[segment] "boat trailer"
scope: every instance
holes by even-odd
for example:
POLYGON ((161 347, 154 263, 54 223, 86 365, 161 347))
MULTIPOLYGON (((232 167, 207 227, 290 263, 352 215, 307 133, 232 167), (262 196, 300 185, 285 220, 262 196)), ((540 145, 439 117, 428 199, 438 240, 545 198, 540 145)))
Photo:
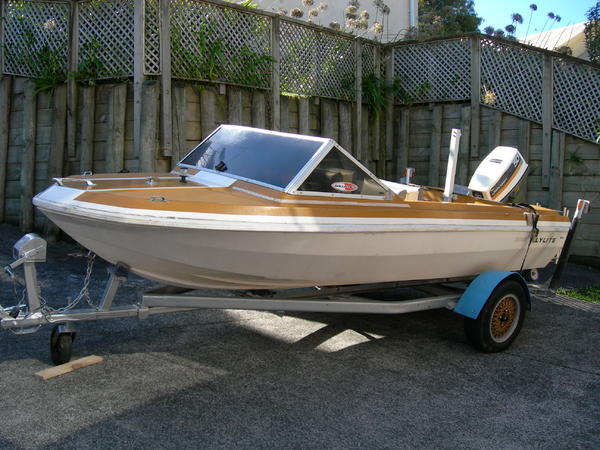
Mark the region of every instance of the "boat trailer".
MULTIPOLYGON (((109 276, 102 295, 97 305, 90 301, 87 291, 91 271, 89 263, 84 287, 78 296, 62 308, 51 308, 43 299, 37 279, 36 263, 46 262, 47 242, 37 234, 31 233, 23 236, 13 247, 14 261, 3 269, 16 282, 15 270, 22 266, 24 275, 23 297, 17 305, 0 308, 0 327, 21 334, 35 333, 43 325, 54 324, 50 343, 52 360, 56 365, 70 361, 73 341, 76 335, 75 322, 131 317, 146 319, 153 315, 202 309, 230 309, 343 313, 395 314, 446 308, 465 317, 465 331, 468 339, 474 347, 484 352, 497 352, 508 348, 516 338, 522 326, 526 311, 531 309, 529 286, 519 272, 487 271, 475 277, 452 278, 393 282, 370 284, 305 288, 270 291, 222 291, 223 295, 213 296, 200 295, 194 290, 170 286, 166 286, 142 293, 140 302, 126 305, 113 305, 113 301, 121 283, 126 280, 128 273, 126 268, 118 265, 109 267, 109 276), (376 300, 356 295, 399 288, 410 288, 420 293, 415 298, 395 301, 376 300), (89 308, 80 308, 83 299, 87 300, 89 308)), ((556 286, 564 268, 574 233, 581 217, 589 210, 589 201, 579 200, 554 276, 543 288, 556 286)))

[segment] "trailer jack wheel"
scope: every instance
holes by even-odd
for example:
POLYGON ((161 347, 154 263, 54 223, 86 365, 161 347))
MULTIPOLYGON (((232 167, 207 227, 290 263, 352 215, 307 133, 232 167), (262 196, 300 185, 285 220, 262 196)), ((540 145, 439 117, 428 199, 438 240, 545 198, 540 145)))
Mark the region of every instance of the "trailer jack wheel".
POLYGON ((474 347, 484 352, 490 353, 502 351, 509 347, 519 334, 524 320, 526 307, 526 297, 523 287, 517 281, 509 279, 502 283, 493 291, 477 319, 465 318, 465 332, 468 339, 474 347))
POLYGON ((70 361, 72 353, 72 347, 75 336, 75 332, 69 331, 64 331, 64 325, 55 325, 52 331, 50 343, 51 355, 53 363, 56 365, 64 364, 70 361))

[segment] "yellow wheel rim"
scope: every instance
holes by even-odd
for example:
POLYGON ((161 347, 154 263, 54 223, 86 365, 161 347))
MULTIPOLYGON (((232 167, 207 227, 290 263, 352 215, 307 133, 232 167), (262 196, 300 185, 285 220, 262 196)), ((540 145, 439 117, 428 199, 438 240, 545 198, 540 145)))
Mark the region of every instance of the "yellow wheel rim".
POLYGON ((520 305, 518 299, 512 295, 505 295, 496 305, 491 315, 490 328, 491 337, 495 341, 499 343, 503 342, 509 339, 513 333, 519 321, 520 309, 520 305))

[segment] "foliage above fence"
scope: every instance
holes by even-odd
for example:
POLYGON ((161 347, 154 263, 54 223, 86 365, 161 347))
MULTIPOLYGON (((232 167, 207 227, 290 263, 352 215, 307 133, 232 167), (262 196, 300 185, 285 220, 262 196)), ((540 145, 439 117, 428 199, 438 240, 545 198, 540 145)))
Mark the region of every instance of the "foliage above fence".
POLYGON ((117 0, 53 1, 4 0, 3 41, 3 73, 38 78, 41 88, 62 82, 70 76, 80 80, 110 79, 134 76, 137 69, 147 76, 161 76, 161 64, 169 60, 173 78, 234 84, 271 90, 276 66, 282 93, 326 97, 354 101, 361 88, 370 90, 362 99, 375 99, 383 107, 382 97, 392 92, 400 103, 468 100, 478 95, 481 103, 536 122, 543 121, 544 80, 552 90, 550 98, 554 127, 585 139, 594 140, 600 126, 600 71, 598 67, 522 45, 485 36, 466 36, 442 40, 384 45, 270 13, 209 0, 171 0, 163 6, 162 0, 117 0), (136 41, 136 12, 142 11, 143 37, 136 41), (136 52, 141 53, 141 69, 135 68, 136 52), (161 54, 161 48, 170 48, 168 60, 161 54), (384 74, 384 67, 391 67, 392 73, 384 74), (161 17, 161 11, 168 11, 168 17, 161 17), (471 80, 474 72, 480 78, 471 80))

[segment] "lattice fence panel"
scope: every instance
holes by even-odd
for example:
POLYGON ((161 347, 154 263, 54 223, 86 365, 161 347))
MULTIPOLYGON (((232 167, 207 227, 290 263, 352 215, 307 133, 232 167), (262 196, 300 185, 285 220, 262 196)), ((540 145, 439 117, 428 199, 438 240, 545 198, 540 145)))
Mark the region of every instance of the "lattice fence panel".
POLYGON ((269 17, 250 12, 245 12, 195 0, 176 0, 171 3, 171 34, 172 68, 173 76, 179 78, 210 81, 220 81, 255 87, 268 88, 272 69, 272 62, 270 46, 271 21, 269 17))
POLYGON ((481 39, 481 103, 540 123, 542 119, 542 83, 543 57, 541 53, 524 48, 501 43, 495 40, 481 39))
POLYGON ((285 20, 281 20, 280 51, 280 70, 281 88, 282 92, 290 93, 309 96, 318 94, 317 84, 317 60, 316 55, 318 48, 318 35, 316 31, 310 27, 291 22, 285 20))
POLYGON ((554 76, 554 127, 588 140, 597 140, 597 133, 600 129, 600 70, 586 65, 576 64, 563 60, 555 59, 553 64, 554 76))
POLYGON ((134 0, 94 0, 79 3, 79 39, 78 76, 83 79, 90 78, 96 79, 133 76, 134 46, 134 0))
POLYGON ((375 73, 375 46, 367 43, 363 43, 361 52, 362 62, 362 73, 363 77, 367 76, 367 75, 375 73))
POLYGON ((356 62, 354 42, 353 40, 339 35, 325 32, 318 32, 317 72, 318 88, 319 95, 326 97, 348 100, 354 99, 355 77, 355 68, 356 62))
POLYGON ((160 27, 159 4, 159 0, 145 0, 144 20, 145 22, 144 49, 144 73, 147 75, 157 75, 161 73, 160 60, 160 27))
POLYGON ((8 1, 6 5, 5 16, 3 21, 5 45, 4 73, 8 74, 35 78, 55 75, 59 77, 66 77, 68 66, 69 36, 69 24, 70 8, 68 3, 55 2, 21 1, 8 1))
POLYGON ((394 75, 398 78, 403 90, 397 101, 404 102, 452 101, 470 99, 470 40, 465 38, 418 44, 400 46, 394 47, 394 75))

